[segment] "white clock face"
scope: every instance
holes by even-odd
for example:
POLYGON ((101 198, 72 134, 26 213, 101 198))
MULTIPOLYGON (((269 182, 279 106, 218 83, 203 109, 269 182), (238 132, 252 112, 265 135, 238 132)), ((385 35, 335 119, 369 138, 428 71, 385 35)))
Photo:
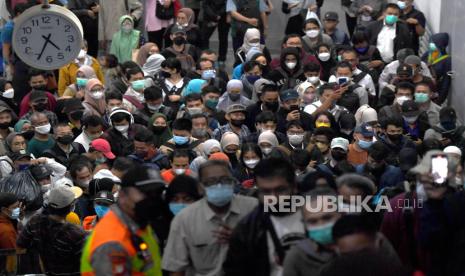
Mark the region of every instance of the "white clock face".
POLYGON ((36 68, 48 70, 57 69, 67 64, 75 59, 79 52, 81 47, 82 37, 81 32, 74 22, 67 17, 59 14, 42 10, 34 15, 26 17, 25 20, 20 20, 19 25, 15 25, 13 45, 16 53, 25 63, 36 68))

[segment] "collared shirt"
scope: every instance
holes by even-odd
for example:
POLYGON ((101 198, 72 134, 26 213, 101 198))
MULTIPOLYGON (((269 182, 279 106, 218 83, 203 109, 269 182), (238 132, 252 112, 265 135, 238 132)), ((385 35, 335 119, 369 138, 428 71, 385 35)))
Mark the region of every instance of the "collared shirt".
POLYGON ((231 228, 234 228, 240 220, 254 209, 259 202, 254 198, 235 195, 232 200, 228 212, 224 215, 220 217, 209 207, 206 198, 202 199, 190 205, 175 216, 172 222, 169 236, 162 262, 162 268, 166 270, 175 272, 186 271, 188 275, 221 275, 222 265, 228 249, 228 245, 218 243, 212 232, 219 229, 220 226, 225 224, 231 228))
POLYGON ((396 36, 396 24, 390 26, 384 23, 383 27, 378 35, 377 42, 377 47, 379 51, 384 62, 387 63, 393 61, 394 57, 394 40, 396 36))
POLYGON ((223 134, 227 132, 231 132, 235 133, 239 136, 240 142, 241 143, 242 143, 247 140, 248 136, 251 135, 251 132, 248 127, 244 124, 241 127, 240 133, 236 133, 231 127, 229 123, 228 124, 221 126, 218 128, 213 132, 213 136, 216 140, 220 141, 223 134))

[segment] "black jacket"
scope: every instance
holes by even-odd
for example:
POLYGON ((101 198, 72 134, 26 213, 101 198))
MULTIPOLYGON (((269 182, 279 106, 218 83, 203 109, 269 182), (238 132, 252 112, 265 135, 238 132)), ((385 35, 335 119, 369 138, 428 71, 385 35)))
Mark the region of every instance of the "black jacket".
POLYGON ((132 124, 134 125, 130 125, 128 132, 128 138, 122 135, 122 134, 112 127, 104 134, 102 138, 106 139, 109 143, 111 147, 112 151, 117 157, 122 156, 128 156, 134 152, 134 137, 136 133, 139 129, 144 128, 143 126, 136 124, 132 124))
POLYGON ((286 48, 282 50, 280 58, 280 67, 270 72, 269 77, 270 80, 277 84, 277 85, 281 91, 288 89, 294 89, 297 85, 306 80, 303 69, 302 70, 303 65, 301 63, 300 53, 297 49, 292 47, 293 48, 286 48), (293 70, 289 70, 285 64, 285 58, 289 55, 294 55, 297 60, 297 64, 293 70))
MULTIPOLYGON (((283 133, 286 133, 286 126, 288 122, 286 119, 289 112, 290 111, 283 108, 280 108, 277 113, 276 112, 278 122, 277 123, 277 127, 276 131, 283 133)), ((301 110, 300 111, 300 121, 305 131, 312 131, 313 129, 313 119, 311 115, 301 110)))
MULTIPOLYGON (((394 40, 394 56, 401 49, 408 48, 412 48, 412 40, 409 29, 405 24, 401 22, 396 22, 396 36, 394 40)), ((376 46, 377 42, 378 36, 384 26, 384 21, 377 21, 370 23, 367 27, 366 31, 368 35, 370 44, 376 46)))
POLYGON ((73 157, 81 155, 81 154, 86 152, 84 148, 81 144, 73 142, 71 145, 72 151, 68 154, 67 154, 59 147, 57 143, 50 149, 44 151, 42 155, 43 157, 52 158, 59 163, 63 165, 68 168, 69 166, 69 162, 73 157))

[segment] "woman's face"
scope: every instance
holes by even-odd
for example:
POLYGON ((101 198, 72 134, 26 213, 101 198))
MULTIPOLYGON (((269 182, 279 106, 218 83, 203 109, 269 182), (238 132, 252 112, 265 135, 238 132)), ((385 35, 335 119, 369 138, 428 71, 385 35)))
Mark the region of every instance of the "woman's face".
POLYGON ((260 157, 253 151, 248 151, 246 152, 245 152, 243 156, 244 162, 249 160, 253 160, 260 159, 260 157))
POLYGON ((26 141, 23 136, 22 136, 19 135, 14 137, 11 143, 11 150, 16 153, 20 151, 21 150, 26 150, 26 141))
POLYGON ((267 61, 265 57, 263 56, 258 56, 255 60, 262 65, 266 66, 267 65, 267 61))
POLYGON ((331 122, 327 116, 325 115, 321 115, 317 118, 316 123, 331 123, 331 122))
POLYGON ((188 24, 188 19, 186 14, 182 12, 179 12, 177 16, 177 19, 176 20, 178 24, 182 26, 186 24, 188 24))
POLYGON ((321 47, 320 47, 318 51, 319 51, 320 55, 322 53, 330 53, 329 49, 327 47, 323 46, 321 47))
POLYGON ((158 117, 160 118, 155 119, 153 125, 154 126, 161 126, 165 127, 167 126, 166 121, 163 117, 158 117))
POLYGON ((149 55, 151 55, 159 53, 159 48, 156 46, 152 46, 149 50, 149 55))

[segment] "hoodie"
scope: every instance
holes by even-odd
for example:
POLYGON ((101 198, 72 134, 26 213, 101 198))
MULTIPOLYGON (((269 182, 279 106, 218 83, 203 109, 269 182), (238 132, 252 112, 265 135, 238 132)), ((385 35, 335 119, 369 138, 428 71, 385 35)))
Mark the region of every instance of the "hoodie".
POLYGON ((299 52, 297 48, 292 47, 290 48, 286 48, 282 50, 280 58, 280 67, 279 67, 271 72, 269 78, 272 81, 277 84, 281 91, 288 89, 292 89, 302 82, 306 80, 306 78, 303 71, 299 52), (297 63, 294 69, 292 70, 287 67, 285 63, 286 56, 293 55, 296 57, 297 63))

